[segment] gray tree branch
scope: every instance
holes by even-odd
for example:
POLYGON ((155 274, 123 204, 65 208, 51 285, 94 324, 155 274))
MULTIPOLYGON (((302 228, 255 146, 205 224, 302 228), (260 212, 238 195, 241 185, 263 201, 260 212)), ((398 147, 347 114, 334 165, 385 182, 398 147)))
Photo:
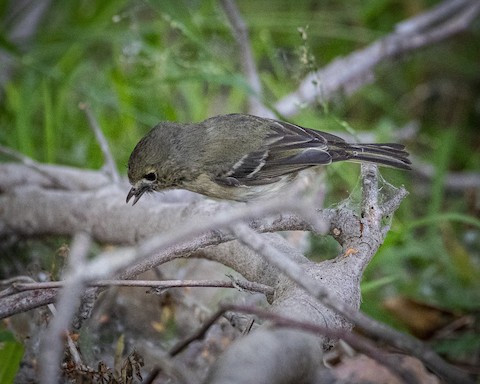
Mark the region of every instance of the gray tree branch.
MULTIPOLYGON (((33 236, 49 234, 73 234, 80 230, 89 231, 96 240, 119 244, 139 244, 98 255, 91 266, 85 267, 83 278, 108 278, 121 269, 120 277, 127 278, 167 261, 182 257, 203 257, 229 266, 251 281, 272 287, 276 292, 270 299, 272 312, 338 329, 350 329, 351 323, 377 338, 387 339, 391 344, 418 355, 439 373, 452 376, 450 368, 443 369, 443 361, 415 341, 406 341, 402 335, 368 319, 358 311, 360 298, 359 283, 363 270, 382 242, 387 229, 381 226, 382 214, 391 214, 406 194, 402 188, 381 207, 379 203, 376 167, 366 166, 362 169, 363 184, 362 217, 345 208, 322 211, 314 227, 333 234, 343 247, 342 253, 337 259, 316 264, 311 262, 276 234, 260 235, 252 230, 299 229, 311 229, 312 216, 304 207, 282 201, 278 203, 272 202, 260 208, 247 205, 237 209, 227 207, 223 204, 203 202, 190 204, 180 203, 149 204, 148 200, 133 207, 124 204, 125 190, 118 186, 104 187, 103 177, 97 177, 99 189, 74 191, 52 188, 52 181, 42 173, 32 178, 19 175, 23 172, 29 174, 37 171, 22 165, 0 164, 0 171, 12 178, 11 182, 1 179, 5 186, 0 197, 0 236, 19 234, 33 236), (281 207, 291 209, 299 215, 276 216, 281 207), (233 241, 234 237, 227 231, 231 227, 241 242, 233 241), (251 222, 251 227, 240 224, 244 220, 251 222), (27 181, 27 185, 18 183, 18 179, 27 181), (252 219, 265 215, 267 219, 252 219)), ((47 171, 70 176, 71 184, 84 188, 83 177, 90 177, 92 173, 73 169, 59 168, 58 172, 51 165, 47 171)), ((56 290, 45 290, 42 303, 54 298, 56 290)), ((13 295, 32 307, 32 300, 26 298, 24 291, 13 295)), ((319 337, 314 343, 325 348, 333 341, 319 337)), ((311 349, 311 364, 316 363, 318 346, 311 349)), ((298 334, 299 345, 303 344, 304 334, 298 334)), ((2 298, 3 305, 11 301, 9 296, 2 298)))
POLYGON ((326 102, 341 91, 351 94, 365 85, 373 82, 375 78, 373 71, 381 63, 434 44, 451 37, 469 28, 480 12, 480 3, 476 0, 445 0, 442 4, 419 16, 415 16, 399 24, 394 32, 364 48, 353 52, 344 58, 338 58, 318 71, 309 75, 302 81, 297 90, 279 100, 275 105, 275 109, 283 116, 293 116, 301 109, 317 101, 326 102))

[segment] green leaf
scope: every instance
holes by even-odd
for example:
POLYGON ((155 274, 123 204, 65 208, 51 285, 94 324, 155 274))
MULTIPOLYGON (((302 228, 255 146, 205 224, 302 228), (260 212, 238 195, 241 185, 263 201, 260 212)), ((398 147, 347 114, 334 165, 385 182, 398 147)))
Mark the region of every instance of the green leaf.
POLYGON ((4 384, 8 384, 13 383, 14 379, 19 367, 24 351, 23 345, 20 343, 12 341, 0 343, 0 383, 4 384))

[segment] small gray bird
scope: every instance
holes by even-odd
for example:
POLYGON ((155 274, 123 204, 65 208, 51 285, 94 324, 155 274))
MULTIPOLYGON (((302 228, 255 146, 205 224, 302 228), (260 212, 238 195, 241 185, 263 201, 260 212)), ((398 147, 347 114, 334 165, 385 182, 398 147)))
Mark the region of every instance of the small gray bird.
POLYGON ((212 117, 199 123, 183 124, 171 122, 161 122, 150 131, 135 147, 128 161, 128 177, 132 186, 126 199, 127 203, 134 197, 133 204, 137 202, 144 193, 178 188, 188 190, 214 198, 241 201, 246 201, 275 195, 295 178, 299 172, 308 168, 345 160, 360 162, 370 162, 406 170, 411 169, 408 154, 402 145, 393 143, 383 144, 350 144, 334 135, 285 122, 244 114, 230 114, 212 117))

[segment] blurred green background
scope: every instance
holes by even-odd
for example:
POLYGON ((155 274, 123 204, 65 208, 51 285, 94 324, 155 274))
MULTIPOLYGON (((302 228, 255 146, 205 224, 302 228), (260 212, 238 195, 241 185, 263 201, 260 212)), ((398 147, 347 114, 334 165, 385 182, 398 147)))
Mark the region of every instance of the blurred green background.
MULTIPOLYGON (((11 59, 0 70, 0 143, 42 162, 98 169, 102 164, 102 155, 78 103, 88 102, 108 139, 120 170, 125 175, 128 156, 139 138, 160 120, 195 121, 220 113, 246 112, 249 87, 242 74, 238 49, 225 15, 217 1, 181 1, 71 0, 67 1, 44 1, 45 10, 38 27, 19 28, 22 11, 12 11, 14 1, 0 1, 0 50, 11 59), (22 38, 21 32, 30 29, 30 33, 22 38)), ((401 297, 427 304, 454 317, 471 316, 474 324, 449 333, 448 344, 459 346, 453 355, 461 359, 480 349, 479 325, 480 297, 480 188, 446 188, 449 174, 456 172, 480 172, 480 22, 478 18, 468 31, 436 45, 380 65, 376 71, 376 81, 350 96, 338 95, 333 101, 304 108, 289 120, 302 125, 338 133, 369 133, 377 141, 395 139, 395 133, 410 126, 419 130, 402 139, 412 154, 415 166, 431 168, 431 178, 421 179, 416 172, 382 171, 383 176, 393 185, 405 184, 410 194, 396 214, 386 241, 367 270, 364 281, 363 309, 374 316, 402 328, 407 327, 397 314, 385 310, 386 298, 401 297)), ((414 0, 322 1, 267 1, 241 0, 238 6, 248 26, 254 55, 264 89, 265 104, 271 105, 296 88, 307 73, 368 44, 394 30, 395 24, 428 9, 439 2, 414 0), (297 28, 306 30, 303 39, 297 28)), ((339 203, 358 183, 358 166, 339 164, 329 167, 328 204, 339 203)), ((329 239, 313 239, 312 258, 330 257, 339 250, 329 239)), ((435 341, 441 350, 445 339, 435 341)))

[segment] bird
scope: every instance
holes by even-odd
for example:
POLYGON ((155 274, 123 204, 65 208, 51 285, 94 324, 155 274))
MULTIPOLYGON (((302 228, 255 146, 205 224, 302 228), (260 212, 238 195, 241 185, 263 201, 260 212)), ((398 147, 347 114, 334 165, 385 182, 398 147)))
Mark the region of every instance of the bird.
POLYGON ((128 163, 128 178, 131 186, 126 199, 127 204, 133 197, 134 206, 145 193, 173 189, 184 189, 216 199, 240 201, 246 201, 270 198, 278 194, 295 179, 299 172, 309 168, 322 166, 341 161, 368 162, 405 170, 411 170, 411 163, 404 145, 394 143, 372 144, 359 144, 349 143, 335 135, 283 121, 246 114, 235 113, 215 116, 197 123, 160 122, 138 142, 131 154, 128 163))

